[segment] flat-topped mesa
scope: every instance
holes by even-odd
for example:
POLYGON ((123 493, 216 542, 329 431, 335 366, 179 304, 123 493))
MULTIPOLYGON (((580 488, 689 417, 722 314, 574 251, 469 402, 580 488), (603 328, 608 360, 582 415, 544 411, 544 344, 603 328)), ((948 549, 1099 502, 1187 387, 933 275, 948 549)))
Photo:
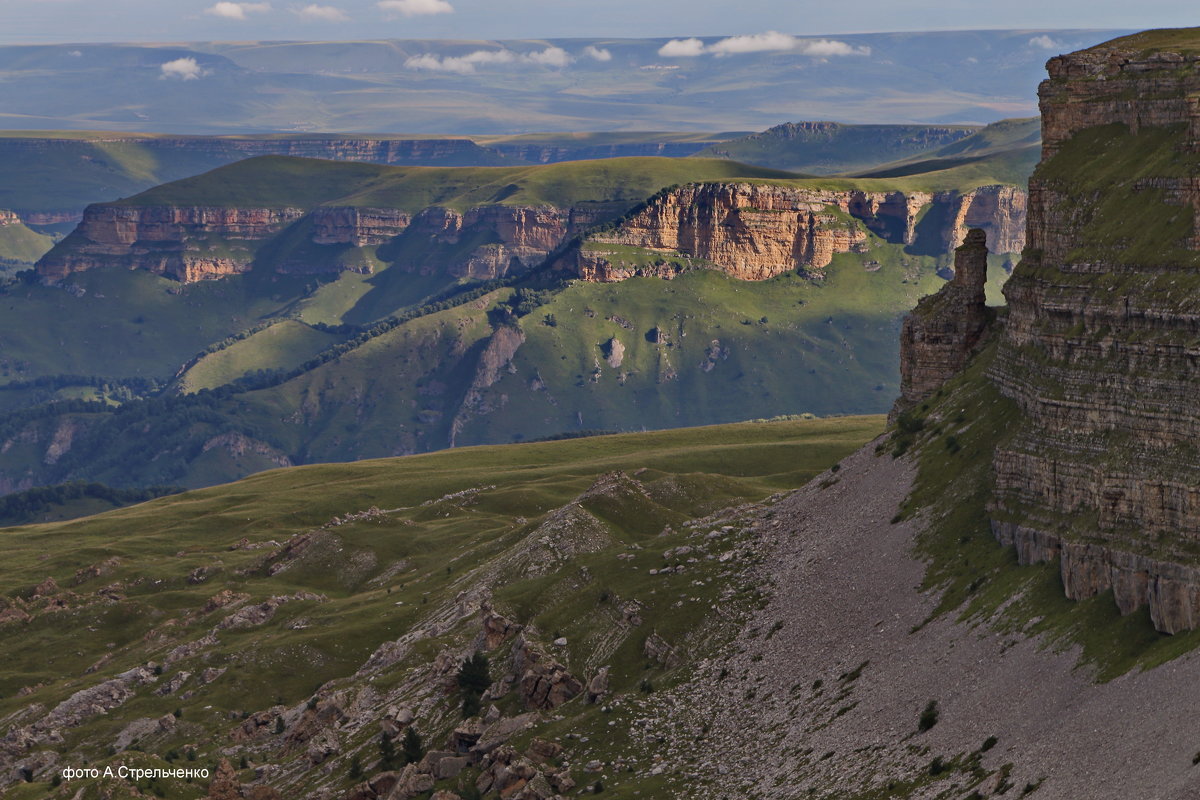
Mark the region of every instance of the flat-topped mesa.
MULTIPOLYGON (((1024 246, 1025 192, 1014 186, 996 185, 936 192, 840 188, 740 180, 689 184, 662 190, 628 213, 629 201, 598 195, 580 178, 584 199, 523 204, 504 200, 523 189, 514 183, 496 192, 491 173, 471 177, 485 183, 458 187, 469 199, 440 197, 417 172, 389 176, 411 182, 389 188, 370 183, 362 168, 319 167, 287 159, 260 159, 160 187, 127 200, 89 206, 76 230, 52 249, 37 265, 38 274, 49 283, 97 267, 145 270, 184 282, 230 276, 255 268, 290 273, 369 271, 403 253, 403 270, 485 280, 532 270, 577 237, 585 237, 584 247, 567 247, 555 267, 587 281, 619 281, 639 274, 670 278, 686 268, 712 268, 741 280, 763 280, 797 269, 818 277, 838 253, 865 251, 873 236, 926 253, 943 253, 963 240, 968 226, 987 229, 996 252, 1016 253, 1024 246), (320 176, 310 190, 294 173, 320 176), (349 172, 343 182, 328 180, 327 173, 349 172)), ((461 171, 447 174, 461 181, 461 171)))
POLYGON ((1200 53, 1194 48, 1180 51, 1153 49, 1154 31, 1112 41, 1087 50, 1051 58, 1046 65, 1050 77, 1038 87, 1042 118, 1043 160, 1054 156, 1062 145, 1076 133, 1087 128, 1117 123, 1127 125, 1134 133, 1146 126, 1188 125, 1191 146, 1200 142, 1200 53))
POLYGON ((763 280, 798 269, 819 276, 838 253, 863 251, 868 243, 868 231, 892 243, 919 246, 926 252, 944 252, 962 241, 970 224, 990 231, 995 253, 1019 252, 1024 247, 1025 191, 1013 186, 983 186, 965 192, 873 191, 750 183, 708 183, 687 185, 662 192, 611 229, 590 236, 586 247, 573 251, 557 265, 588 281, 617 281, 639 275, 673 278, 682 267, 665 259, 652 263, 628 257, 628 248, 703 261, 741 280, 763 280), (921 225, 922 219, 938 222, 921 225))
POLYGON ((922 299, 914 310, 905 317, 901 334, 901 396, 896 403, 896 411, 903 411, 929 396, 948 379, 961 371, 982 340, 992 316, 986 306, 985 295, 988 250, 984 231, 975 227, 967 233, 963 243, 955 251, 955 275, 938 292, 922 299))
POLYGON ((609 213, 604 207, 558 208, 550 206, 484 205, 461 211, 433 205, 414 213, 395 208, 322 206, 309 210, 298 208, 252 208, 125 205, 114 203, 90 205, 77 229, 39 262, 36 270, 46 281, 57 282, 76 272, 105 267, 147 270, 185 283, 243 273, 253 268, 260 247, 303 219, 308 241, 328 252, 299 249, 296 255, 275 255, 272 268, 281 273, 333 272, 370 269, 362 260, 341 258, 344 249, 383 246, 405 233, 438 245, 457 245, 472 238, 485 242, 445 264, 408 263, 414 271, 444 270, 453 276, 487 280, 536 266, 564 241, 609 213))
POLYGON ((1146 32, 1050 60, 1050 78, 1040 87, 1044 156, 1031 181, 1027 250, 1004 290, 1010 309, 989 378, 1018 405, 1022 415, 994 456, 995 488, 991 509, 993 531, 1002 542, 1014 545, 1022 563, 1059 559, 1066 596, 1078 600, 1111 590, 1123 614, 1148 605, 1155 627, 1172 633, 1200 626, 1200 463, 1193 454, 1200 431, 1200 364, 1195 343, 1200 323, 1200 243, 1196 223, 1200 200, 1200 29, 1146 32))

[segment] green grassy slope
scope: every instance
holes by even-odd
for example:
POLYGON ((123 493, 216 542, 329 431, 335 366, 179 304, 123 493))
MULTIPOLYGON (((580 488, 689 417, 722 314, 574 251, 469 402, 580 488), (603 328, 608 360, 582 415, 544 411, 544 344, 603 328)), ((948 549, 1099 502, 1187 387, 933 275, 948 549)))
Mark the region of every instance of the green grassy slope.
POLYGON ((398 208, 412 213, 434 204, 459 210, 486 203, 568 206, 579 203, 635 202, 670 184, 735 179, 782 179, 796 177, 781 171, 711 159, 686 161, 660 158, 627 158, 520 167, 397 167, 266 155, 223 167, 205 174, 159 186, 120 202, 124 205, 198 205, 309 208, 320 205, 398 208))
POLYGON ((1188 28, 1168 28, 1148 30, 1110 40, 1094 46, 1090 50, 1113 47, 1126 48, 1146 52, 1150 51, 1191 52, 1200 51, 1200 28, 1190 27, 1188 28))
POLYGON ((341 341, 346 337, 317 330, 299 321, 287 320, 272 325, 213 353, 200 357, 178 380, 178 388, 184 392, 194 392, 203 389, 214 389, 239 379, 257 370, 272 369, 290 371, 327 348, 341 341))
POLYGON ((1013 547, 1000 547, 991 531, 988 507, 994 490, 993 453, 1015 433, 1021 412, 1012 401, 1000 395, 986 375, 998 344, 993 340, 963 373, 947 383, 935 396, 908 413, 902 429, 893 432, 886 446, 894 450, 917 450, 919 470, 914 491, 903 507, 905 516, 920 515, 932 521, 919 540, 917 551, 929 564, 924 588, 941 592, 941 601, 936 613, 987 623, 1006 633, 1043 636, 1044 647, 1077 648, 1081 661, 1101 680, 1110 680, 1135 669, 1148 669, 1200 647, 1200 630, 1170 636, 1155 630, 1147 607, 1122 617, 1110 590, 1083 601, 1071 601, 1064 594, 1058 561, 1020 567, 1013 547))
POLYGON ((9 285, 0 294, 0 383, 58 374, 169 379, 179 367, 210 344, 251 327, 305 294, 310 276, 247 275, 182 287, 176 282, 141 271, 97 270, 73 277, 77 295, 58 288, 19 284, 9 285), (56 321, 52 336, 46 329, 46 320, 56 321))
MULTIPOLYGON (((34 263, 51 248, 53 241, 52 237, 37 232, 20 223, 0 225, 0 261, 17 262, 28 264, 34 263)), ((4 267, 0 265, 0 276, 2 276, 4 267)))
POLYGON ((1040 118, 1005 120, 991 124, 966 137, 932 151, 856 173, 859 178, 898 178, 923 174, 935 177, 950 174, 992 176, 999 182, 1024 185, 1040 157, 1040 118))
MULTIPOLYGON (((300 715, 335 703, 354 708, 355 721, 340 724, 338 752, 320 769, 285 770, 271 779, 291 797, 319 787, 342 793, 357 780, 347 774, 354 753, 370 775, 377 772, 379 717, 390 703, 411 704, 428 747, 437 748, 460 718, 458 693, 425 695, 430 665, 439 653, 466 651, 479 628, 478 613, 456 611, 464 590, 491 592, 493 606, 537 640, 567 639, 553 656, 586 679, 604 662, 609 666, 612 697, 623 710, 573 701, 540 718, 518 743, 564 725, 578 733, 604 736, 611 723, 623 731, 647 687, 670 685, 725 637, 740 608, 754 602, 757 594, 735 581, 742 564, 715 555, 736 548, 743 530, 710 520, 703 541, 686 537, 688 518, 800 485, 880 431, 882 417, 857 418, 739 425, 463 450, 399 459, 269 472, 229 486, 176 496, 78 521, 0 531, 6 558, 0 569, 0 608, 20 608, 30 619, 0 627, 0 717, 39 702, 49 709, 75 692, 192 643, 192 653, 168 660, 159 677, 105 714, 61 727, 62 741, 42 745, 70 760, 166 766, 167 761, 212 768, 222 755, 252 766, 308 763, 300 715), (236 606, 215 609, 209 598, 237 593, 253 602, 301 592, 313 593, 282 605, 266 623, 244 627, 220 627, 236 606), (578 550, 543 550, 551 539, 566 545, 562 530, 545 524, 576 497, 573 513, 594 521, 592 542, 578 550), (139 736, 136 748, 110 746, 134 719, 157 719, 177 711, 174 729, 139 736), (648 663, 641 646, 652 630, 678 648, 685 667, 648 663), (414 644, 383 671, 355 674, 381 645, 407 635, 414 644), (686 542, 715 554, 671 575, 649 571, 670 564, 663 555, 686 542), (298 712, 249 740, 232 736, 246 714, 264 711, 271 720, 292 705, 298 712), (30 591, 49 576, 61 587, 46 594, 69 597, 70 611, 56 613, 30 591), (629 475, 590 494, 581 496, 601 475, 618 469, 629 475), (307 533, 309 545, 284 551, 277 544, 307 533), (636 602, 638 623, 622 623, 620 609, 636 602), (554 565, 547 573, 536 565, 546 552, 554 565), (175 679, 184 681, 178 691, 155 691, 175 679)), ((96 798, 102 786, 86 781, 53 788, 41 773, 30 783, 10 787, 6 798, 96 798)), ((654 785, 646 753, 644 767, 608 782, 610 794, 621 798, 654 785)), ((192 799, 204 793, 204 782, 162 781, 165 796, 192 799)), ((494 678, 499 678, 513 646, 510 639, 491 652, 494 678)), ((511 690, 491 701, 509 717, 523 709, 511 690)), ((586 758, 572 758, 579 782, 586 758)), ((607 736, 605 745, 620 746, 624 738, 607 736)))
POLYGON ((884 409, 898 389, 896 374, 899 317, 923 294, 938 288, 934 259, 907 255, 877 240, 869 254, 838 254, 819 284, 793 273, 762 282, 741 282, 710 270, 693 271, 671 281, 638 277, 616 284, 577 283, 521 321, 528 340, 518 351, 511 370, 492 388, 496 409, 473 420, 463 431, 467 441, 488 441, 492 431, 503 430, 528 438, 547 432, 585 428, 665 427, 793 413, 860 413, 884 409), (619 366, 610 365, 605 348, 616 337, 625 353, 619 366))

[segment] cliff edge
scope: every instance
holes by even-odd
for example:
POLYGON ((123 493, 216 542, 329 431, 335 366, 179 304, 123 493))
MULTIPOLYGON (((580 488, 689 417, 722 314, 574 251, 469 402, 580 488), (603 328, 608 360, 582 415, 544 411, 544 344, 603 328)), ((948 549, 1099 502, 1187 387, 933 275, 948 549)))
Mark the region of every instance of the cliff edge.
MULTIPOLYGON (((1200 402, 1194 388, 1200 373, 1197 222, 1200 211, 1200 30, 1152 31, 1052 59, 1039 93, 1043 124, 1044 155, 1031 181, 1026 250, 1004 291, 1009 309, 988 377, 1020 412, 993 457, 994 491, 989 508, 992 531, 1000 542, 1014 546, 1021 564, 1058 560, 1066 596, 1080 600, 1111 591, 1122 614, 1147 607, 1155 628, 1168 634, 1200 627, 1200 461, 1194 455, 1200 425, 1200 402)), ((943 380, 954 365, 928 347, 929 324, 920 311, 905 324, 905 402, 913 402, 943 380)), ((967 336, 956 328, 952 356, 961 356, 967 336)))

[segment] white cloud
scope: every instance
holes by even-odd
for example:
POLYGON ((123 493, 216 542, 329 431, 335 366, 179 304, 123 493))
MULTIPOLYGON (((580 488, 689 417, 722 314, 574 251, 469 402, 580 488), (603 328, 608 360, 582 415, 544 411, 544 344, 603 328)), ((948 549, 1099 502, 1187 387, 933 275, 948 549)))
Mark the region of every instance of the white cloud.
POLYGON ((567 66, 574 61, 573 57, 569 55, 566 51, 560 48, 551 46, 542 51, 536 51, 524 55, 523 58, 533 63, 542 65, 562 68, 567 66))
POLYGON ((301 19, 308 21, 341 22, 350 20, 348 16, 342 9, 337 7, 315 4, 311 4, 294 11, 301 19))
POLYGON ((826 39, 801 39, 774 30, 758 34, 727 37, 707 46, 698 38, 671 40, 657 51, 660 56, 677 58, 686 57, 696 57, 706 53, 718 56, 762 52, 795 52, 817 58, 825 58, 833 56, 869 56, 872 50, 866 46, 857 47, 842 41, 826 39))
POLYGON ((805 55, 817 57, 844 56, 869 56, 872 49, 868 46, 856 47, 839 40, 818 39, 816 40, 799 40, 795 49, 805 55))
POLYGON ((378 8, 389 14, 397 14, 407 17, 426 15, 431 15, 454 12, 453 6, 446 0, 381 0, 377 4, 378 8))
POLYGON ((236 20, 246 20, 249 13, 259 13, 268 11, 272 8, 269 3, 229 2, 223 0, 205 10, 205 14, 236 20))
POLYGON ((583 51, 584 56, 600 62, 607 62, 612 60, 612 54, 608 49, 595 47, 589 44, 583 51))
POLYGON ((1028 43, 1031 46, 1048 50, 1060 50, 1064 49, 1063 43, 1058 41, 1047 35, 1043 34, 1030 39, 1028 43))
POLYGON ((690 39, 672 40, 663 45, 658 51, 659 56, 676 58, 681 57, 695 57, 704 53, 705 47, 702 41, 697 38, 688 38, 690 39))
POLYGON ((201 68, 195 58, 189 57, 184 57, 164 63, 160 66, 160 79, 196 80, 208 72, 201 68))
POLYGON ((565 67, 574 60, 566 51, 556 47, 548 47, 544 50, 520 54, 505 49, 497 50, 478 50, 463 56, 453 56, 441 57, 431 54, 425 54, 408 58, 404 64, 408 69, 449 72, 460 74, 473 74, 478 66, 504 64, 526 64, 557 67, 565 67))
POLYGON ((790 50, 797 47, 798 41, 794 36, 773 31, 759 34, 735 36, 723 39, 706 48, 708 52, 720 55, 757 52, 790 50))

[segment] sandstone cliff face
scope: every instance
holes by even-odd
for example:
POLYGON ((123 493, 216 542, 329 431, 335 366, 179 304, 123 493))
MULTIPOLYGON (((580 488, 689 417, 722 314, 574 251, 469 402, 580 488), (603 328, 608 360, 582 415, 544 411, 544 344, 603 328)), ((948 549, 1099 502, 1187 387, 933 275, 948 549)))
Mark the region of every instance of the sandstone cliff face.
MULTIPOLYGON (((534 267, 565 240, 613 212, 602 207, 571 208, 489 205, 461 211, 433 205, 414 214, 399 209, 341 206, 312 208, 241 208, 97 204, 89 207, 77 229, 38 263, 38 271, 45 280, 58 281, 77 271, 109 266, 148 270, 186 283, 245 272, 253 266, 258 247, 304 217, 311 230, 309 240, 316 245, 350 245, 355 248, 382 246, 405 234, 430 243, 458 248, 446 261, 439 256, 430 263, 405 263, 402 267, 425 272, 442 271, 454 276, 486 280, 534 267)), ((340 271, 347 268, 338 258, 317 259, 304 255, 297 257, 285 256, 272 266, 279 272, 340 271)))
POLYGON ((1200 317, 1188 271, 1198 244, 1194 224, 1148 232, 1141 228, 1175 216, 1177 205, 1200 206, 1195 160, 1187 158, 1200 127, 1200 105, 1187 97, 1200 88, 1199 56, 1164 52, 1146 53, 1109 46, 1052 59, 1040 92, 1044 142, 1043 162, 1029 185, 1029 249, 1005 289, 1010 311, 991 378, 1024 412, 1011 441, 995 455, 994 531, 1003 543, 1014 544, 1023 563, 1059 558, 1066 595, 1084 599, 1111 588, 1123 613, 1148 605, 1156 628, 1170 633, 1200 626, 1200 464, 1193 452, 1200 429, 1200 404, 1194 388, 1200 376, 1200 353, 1195 344, 1200 317), (1099 152, 1073 137, 1096 135, 1098 126, 1127 127, 1123 146, 1099 152), (1129 216, 1151 209, 1146 224, 1126 225, 1118 236, 1096 221, 1110 219, 1114 208, 1129 216), (1171 174, 1132 174, 1148 165, 1171 174))
MULTIPOLYGON (((260 246, 303 218, 311 243, 318 246, 384 247, 399 237, 411 237, 438 250, 425 261, 402 264, 404 269, 483 281, 534 268, 565 242, 620 212, 610 204, 589 204, 576 207, 487 205, 460 210, 435 205, 413 213, 396 208, 331 206, 313 208, 247 208, 200 206, 137 206, 117 203, 90 205, 77 229, 42 259, 37 268, 44 280, 59 281, 73 273, 106 266, 142 269, 186 282, 222 277, 250 270, 260 246)), ((988 186, 963 193, 873 192, 730 183, 689 185, 658 195, 612 231, 590 237, 590 242, 684 255, 715 266, 742 280, 763 280, 796 268, 820 273, 837 253, 863 249, 869 230, 890 241, 942 252, 960 243, 969 225, 988 230, 995 252, 1015 252, 1023 246, 1025 193, 1013 186, 988 186), (932 216, 942 224, 922 227, 917 221, 931 212, 930 205, 942 207, 932 216)), ((671 278, 678 270, 669 265, 630 267, 593 250, 579 250, 557 265, 589 281, 615 281, 641 273, 671 278)), ((362 260, 346 262, 333 249, 329 258, 313 258, 311 253, 278 257, 272 268, 283 273, 369 269, 362 260)))
POLYGON ((4 209, 0 209, 0 226, 12 225, 21 223, 21 218, 13 212, 4 209))
POLYGON ((620 245, 707 261, 740 280, 763 280, 798 268, 819 274, 837 253, 859 251, 867 244, 867 230, 891 242, 913 245, 923 236, 936 241, 922 243, 929 251, 942 252, 961 244, 969 227, 982 227, 993 241, 992 252, 1018 252, 1024 245, 1026 198, 1023 190, 1009 186, 984 186, 969 192, 870 192, 855 190, 829 190, 743 183, 687 185, 661 194, 612 230, 589 238, 596 246, 579 251, 558 265, 589 281, 617 281, 636 275, 672 277, 680 268, 667 263, 631 265, 604 252, 604 245, 620 245), (943 206, 934 218, 947 220, 943 226, 921 231, 918 222, 931 206, 943 206))
POLYGON ((117 266, 148 271, 188 282, 244 272, 252 265, 252 251, 237 252, 228 248, 221 252, 207 252, 202 243, 208 236, 228 242, 250 242, 268 239, 305 214, 302 209, 156 206, 131 206, 112 204, 90 205, 77 229, 38 263, 37 270, 46 280, 57 281, 72 273, 102 266, 117 266))
POLYGON ((955 277, 934 294, 923 298, 904 321, 901 336, 901 397, 897 404, 897 410, 913 405, 932 394, 945 380, 961 371, 981 340, 990 318, 985 302, 985 286, 987 275, 987 249, 985 235, 981 229, 972 229, 955 252, 955 277))

